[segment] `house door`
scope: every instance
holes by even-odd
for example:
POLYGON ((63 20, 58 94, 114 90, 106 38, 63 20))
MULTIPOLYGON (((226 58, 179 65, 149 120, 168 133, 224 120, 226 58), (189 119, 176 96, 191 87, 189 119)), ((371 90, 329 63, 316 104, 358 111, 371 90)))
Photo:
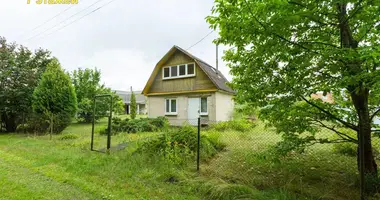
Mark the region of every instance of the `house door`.
POLYGON ((199 116, 200 103, 200 99, 198 98, 188 98, 188 119, 190 120, 197 119, 199 116))

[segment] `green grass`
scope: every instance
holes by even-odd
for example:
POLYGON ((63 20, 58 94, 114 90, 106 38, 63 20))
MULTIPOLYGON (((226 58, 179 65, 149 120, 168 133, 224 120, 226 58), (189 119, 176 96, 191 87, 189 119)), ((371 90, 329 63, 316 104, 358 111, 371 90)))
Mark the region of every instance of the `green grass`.
MULTIPOLYGON (((332 144, 320 144, 307 148, 304 154, 293 153, 284 158, 275 157, 269 150, 271 145, 275 145, 281 138, 273 129, 264 127, 262 123, 258 122, 258 124, 250 133, 229 132, 221 134, 221 139, 227 146, 227 150, 219 154, 211 161, 202 165, 202 173, 205 179, 220 179, 227 183, 247 186, 251 188, 256 188, 262 191, 281 191, 290 196, 286 196, 279 199, 342 199, 359 199, 358 174, 356 162, 356 158, 333 153, 333 148, 332 144)), ((329 136, 332 132, 323 132, 324 135, 329 136)))
MULTIPOLYGON (((194 161, 185 166, 176 166, 161 157, 133 153, 141 140, 149 137, 153 137, 159 133, 118 134, 112 137, 112 146, 126 142, 131 144, 126 149, 105 154, 89 151, 91 124, 72 124, 60 135, 54 136, 53 140, 49 141, 49 136, 19 135, 14 134, 0 135, 0 199, 257 199, 261 200, 326 199, 358 199, 359 195, 356 165, 356 158, 332 153, 332 145, 318 145, 309 149, 303 154, 293 154, 285 158, 275 159, 268 150, 270 146, 281 140, 280 136, 276 134, 273 129, 265 128, 262 123, 258 123, 253 129, 248 132, 227 131, 223 132, 216 132, 212 130, 201 132, 216 138, 226 145, 224 150, 212 158, 201 163, 201 174, 196 174, 194 161)), ((106 148, 106 137, 95 134, 95 149, 106 148)), ((106 119, 102 119, 96 125, 95 133, 97 133, 107 125, 106 119)))

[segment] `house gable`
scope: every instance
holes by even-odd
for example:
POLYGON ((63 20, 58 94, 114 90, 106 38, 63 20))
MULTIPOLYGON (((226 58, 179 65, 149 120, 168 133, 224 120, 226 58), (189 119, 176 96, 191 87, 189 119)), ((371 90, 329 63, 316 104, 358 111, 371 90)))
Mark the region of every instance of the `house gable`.
MULTIPOLYGON (((188 93, 210 92, 221 91, 234 95, 235 91, 230 88, 227 80, 219 70, 214 68, 205 62, 191 54, 185 50, 177 46, 173 46, 156 65, 142 93, 147 96, 156 95, 188 93), (179 77, 171 77, 167 74, 165 80, 163 77, 163 68, 168 68, 172 66, 177 66, 183 64, 194 64, 195 68, 195 76, 191 74, 183 75, 179 77)), ((179 70, 178 66, 177 70, 179 70)))
POLYGON ((192 92, 217 91, 217 88, 215 85, 206 74, 199 66, 196 61, 187 55, 177 49, 170 57, 168 57, 166 61, 159 63, 156 67, 155 71, 156 73, 148 91, 144 91, 144 95, 166 94, 170 94, 192 92), (182 64, 188 64, 191 63, 195 64, 195 77, 189 77, 170 79, 163 79, 163 68, 165 67, 174 66, 182 64))

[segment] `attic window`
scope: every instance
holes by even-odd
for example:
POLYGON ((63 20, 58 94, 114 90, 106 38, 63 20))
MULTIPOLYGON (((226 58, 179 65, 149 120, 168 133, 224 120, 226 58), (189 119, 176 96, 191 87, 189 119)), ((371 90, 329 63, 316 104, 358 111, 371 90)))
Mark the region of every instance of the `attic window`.
POLYGON ((187 67, 187 74, 190 75, 194 75, 195 73, 195 71, 194 64, 188 64, 187 67))
POLYGON ((182 76, 186 75, 186 65, 180 65, 179 68, 179 75, 182 76))
POLYGON ((178 67, 176 66, 172 66, 171 69, 171 77, 177 77, 178 75, 178 67))
POLYGON ((164 68, 163 72, 164 70, 164 78, 170 77, 170 68, 164 68))
POLYGON ((170 79, 187 77, 191 77, 195 76, 195 64, 193 63, 189 63, 191 64, 184 64, 173 66, 163 67, 163 79, 170 79))

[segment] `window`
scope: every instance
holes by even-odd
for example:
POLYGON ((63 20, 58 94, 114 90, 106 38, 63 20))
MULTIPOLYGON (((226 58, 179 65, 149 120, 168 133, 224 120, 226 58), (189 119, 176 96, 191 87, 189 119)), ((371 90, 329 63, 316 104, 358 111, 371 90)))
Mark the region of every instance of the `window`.
POLYGON ((195 73, 195 71, 194 64, 188 64, 187 67, 187 74, 190 75, 194 75, 195 73))
POLYGON ((182 76, 186 75, 186 65, 180 65, 179 68, 179 75, 182 76))
POLYGON ((168 115, 176 115, 177 113, 177 104, 176 99, 166 99, 165 102, 165 114, 168 115))
POLYGON ((171 68, 170 66, 171 73, 171 77, 177 77, 178 76, 178 72, 177 68, 178 70, 177 66, 172 66, 171 68))
POLYGON ((202 98, 200 99, 201 103, 200 114, 203 115, 207 115, 208 113, 208 106, 207 97, 202 98))
POLYGON ((182 65, 164 67, 163 70, 163 79, 169 79, 187 77, 191 77, 195 76, 195 64, 193 63, 189 64, 180 64, 182 65))
POLYGON ((170 77, 170 68, 164 68, 164 78, 166 78, 170 77))

